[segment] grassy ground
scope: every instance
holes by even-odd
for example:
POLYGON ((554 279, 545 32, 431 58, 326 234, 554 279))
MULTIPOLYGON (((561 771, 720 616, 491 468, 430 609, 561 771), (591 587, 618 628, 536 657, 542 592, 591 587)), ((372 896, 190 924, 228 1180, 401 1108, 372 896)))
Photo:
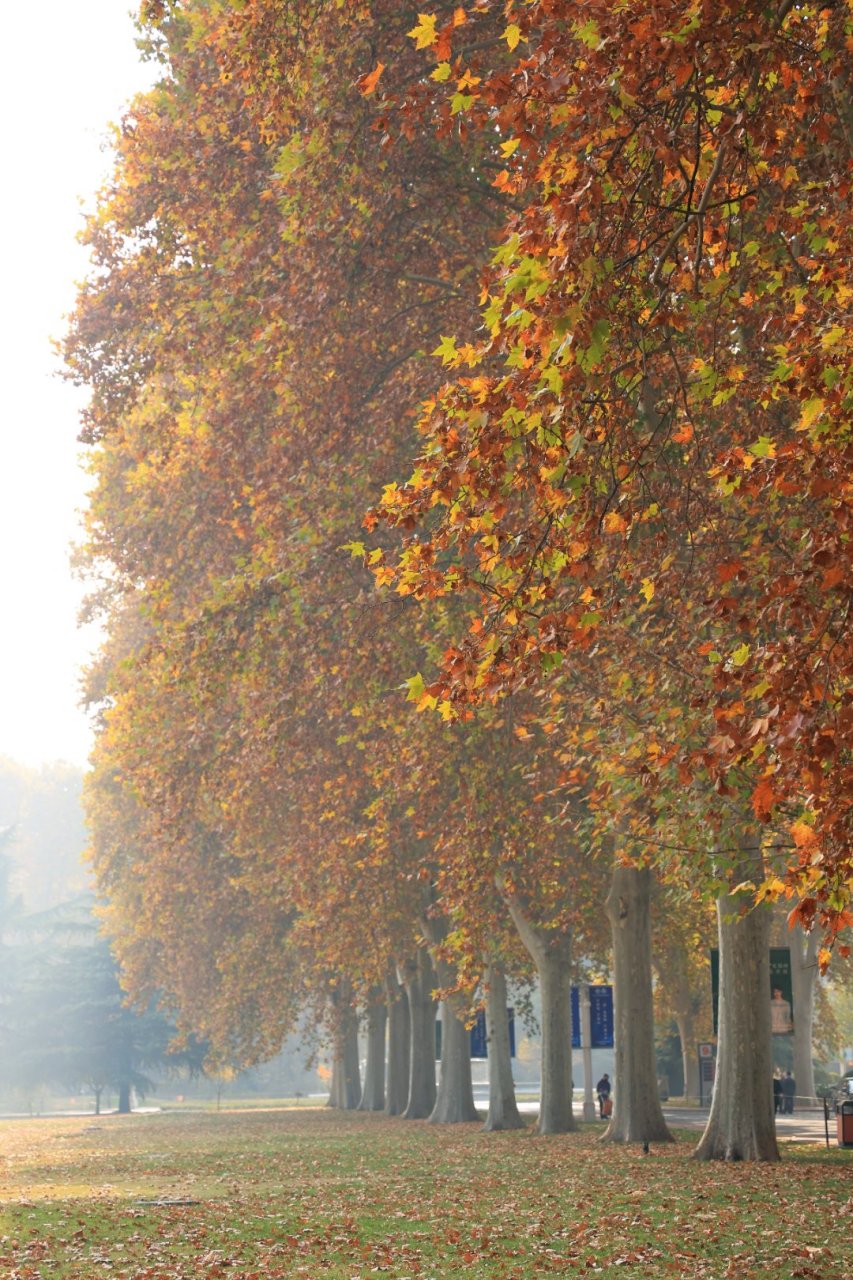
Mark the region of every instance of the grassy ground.
POLYGON ((853 1151, 790 1146, 780 1166, 708 1166, 689 1159, 696 1134, 644 1157, 638 1149, 596 1144, 597 1126, 587 1126, 577 1135, 542 1140, 530 1132, 487 1135, 474 1125, 445 1127, 303 1109, 0 1122, 0 1277, 4 1280, 89 1280, 102 1275, 131 1280, 278 1280, 283 1277, 413 1280, 453 1276, 524 1280, 549 1274, 599 1274, 616 1276, 842 1280, 853 1275, 853 1151))

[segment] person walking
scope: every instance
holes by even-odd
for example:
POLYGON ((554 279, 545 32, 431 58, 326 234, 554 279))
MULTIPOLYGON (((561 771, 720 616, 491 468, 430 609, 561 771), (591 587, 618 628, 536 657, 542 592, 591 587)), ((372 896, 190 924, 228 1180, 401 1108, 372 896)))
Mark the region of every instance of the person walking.
POLYGON ((610 1100, 611 1090, 611 1083, 608 1074, 604 1073, 602 1077, 597 1083, 596 1088, 601 1119, 609 1117, 612 1109, 612 1105, 610 1100))
POLYGON ((796 1085, 793 1077, 791 1071, 787 1071, 782 1079, 781 1084, 783 1103, 782 1110, 784 1114, 793 1114, 794 1108, 794 1101, 796 1093, 796 1085))

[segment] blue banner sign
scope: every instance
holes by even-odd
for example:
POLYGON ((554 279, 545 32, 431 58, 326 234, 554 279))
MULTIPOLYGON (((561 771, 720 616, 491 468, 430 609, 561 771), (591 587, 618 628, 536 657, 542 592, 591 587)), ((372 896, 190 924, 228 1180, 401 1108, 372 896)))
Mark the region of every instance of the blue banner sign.
MULTIPOLYGON (((487 1036, 485 1010, 480 1008, 477 1013, 475 1022, 470 1031, 470 1055, 472 1059, 488 1059, 488 1041, 487 1036)), ((513 1059, 516 1055, 516 1047, 514 1017, 514 1009, 510 1006, 507 1011, 510 1055, 513 1059)), ((441 1059, 442 1037, 442 1021, 438 1018, 435 1024, 435 1051, 437 1060, 441 1059)))
POLYGON ((486 1059, 488 1055, 485 1010, 479 1009, 476 1016, 476 1020, 470 1031, 470 1054, 472 1059, 486 1059))
MULTIPOLYGON (((590 1048, 612 1048, 614 1043, 613 994, 611 985, 589 985, 591 1043, 590 1048)), ((581 1048, 581 1025, 579 988, 573 986, 571 990, 572 1048, 581 1048)))

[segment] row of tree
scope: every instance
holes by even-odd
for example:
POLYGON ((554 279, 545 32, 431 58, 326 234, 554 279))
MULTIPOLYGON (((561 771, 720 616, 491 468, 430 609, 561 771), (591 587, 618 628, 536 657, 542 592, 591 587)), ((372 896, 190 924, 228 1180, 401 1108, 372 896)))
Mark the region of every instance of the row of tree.
MULTIPOLYGON (((568 1021, 573 955, 600 962, 612 946, 617 1012, 615 1140, 665 1137, 655 1083, 649 901, 660 881, 675 974, 688 971, 696 918, 718 901, 721 971, 718 1089, 700 1155, 774 1159, 765 899, 789 894, 799 919, 834 938, 850 925, 849 350, 844 276, 849 144, 845 8, 665 0, 651 6, 479 0, 418 15, 393 0, 257 0, 238 8, 202 0, 147 0, 142 45, 164 68, 157 88, 132 103, 115 138, 116 168, 87 227, 94 268, 80 294, 65 352, 72 374, 92 390, 84 427, 94 478, 86 556, 108 638, 88 684, 101 721, 89 794, 95 866, 127 982, 141 999, 160 986, 221 1057, 249 1061, 274 1051, 307 998, 337 1036, 334 1102, 355 1104, 354 1009, 367 1008, 372 1065, 388 1030, 388 1110, 447 1121, 472 1117, 465 1014, 484 990, 495 1052, 505 1039, 505 974, 536 974, 542 991, 543 1133, 573 1127, 568 1021), (433 992, 445 1000, 441 1079, 434 1094, 433 992)), ((506 1070, 494 1068, 493 1125, 516 1122, 506 1070)), ((378 1067, 370 1066, 361 1105, 376 1105, 378 1067)))

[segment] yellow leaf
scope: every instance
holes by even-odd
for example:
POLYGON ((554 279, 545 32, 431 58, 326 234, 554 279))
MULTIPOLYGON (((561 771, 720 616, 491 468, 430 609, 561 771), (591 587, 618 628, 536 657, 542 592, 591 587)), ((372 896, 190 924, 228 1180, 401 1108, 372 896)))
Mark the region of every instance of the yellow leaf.
POLYGON ((502 154, 505 158, 509 158, 517 149, 520 144, 520 140, 517 138, 513 138, 505 141, 500 144, 500 149, 502 154))
POLYGON ((819 397, 815 397, 808 400, 803 406, 798 426, 800 430, 807 430, 815 421, 824 409, 825 401, 819 397))
POLYGON ((437 20, 435 15, 418 14, 418 24, 407 33, 412 38, 416 40, 416 48, 423 49, 428 47, 435 43, 437 38, 436 25, 437 20))
POLYGON ((655 584, 650 578, 644 578, 641 587, 641 594, 643 595, 647 602, 650 602, 654 595, 655 591, 655 584))
POLYGON ((517 24, 513 23, 508 25, 503 34, 503 38, 506 40, 510 50, 513 51, 519 43, 521 38, 521 31, 517 24))
POLYGON ((745 642, 732 652, 731 659, 734 666, 739 667, 743 666, 749 658, 750 652, 750 646, 745 642))

